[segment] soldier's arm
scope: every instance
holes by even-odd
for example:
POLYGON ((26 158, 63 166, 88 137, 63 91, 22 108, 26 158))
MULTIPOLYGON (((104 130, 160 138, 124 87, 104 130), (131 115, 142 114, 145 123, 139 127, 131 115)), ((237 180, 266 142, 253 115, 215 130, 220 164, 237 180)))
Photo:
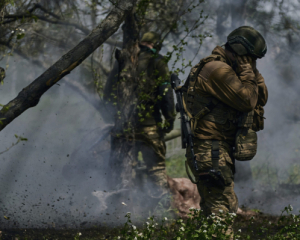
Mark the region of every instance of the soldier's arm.
POLYGON ((169 71, 167 64, 164 60, 165 59, 160 59, 157 63, 156 68, 158 72, 157 76, 158 82, 158 94, 160 99, 159 102, 160 109, 164 117, 168 123, 170 125, 166 128, 166 132, 168 132, 172 130, 174 125, 175 117, 176 116, 175 111, 174 97, 173 92, 171 86, 171 81, 169 71))
POLYGON ((170 84, 166 85, 160 86, 160 93, 162 97, 160 104, 161 111, 168 124, 165 129, 167 131, 165 132, 170 132, 173 128, 174 127, 175 115, 176 117, 174 109, 176 109, 175 108, 173 92, 170 84))
POLYGON ((254 109, 257 103, 258 97, 258 89, 256 80, 252 68, 248 66, 241 70, 239 78, 235 71, 228 65, 221 62, 217 63, 215 62, 207 63, 208 67, 214 68, 210 71, 208 76, 207 81, 199 82, 205 85, 201 87, 213 96, 228 105, 242 112, 248 112, 254 109))

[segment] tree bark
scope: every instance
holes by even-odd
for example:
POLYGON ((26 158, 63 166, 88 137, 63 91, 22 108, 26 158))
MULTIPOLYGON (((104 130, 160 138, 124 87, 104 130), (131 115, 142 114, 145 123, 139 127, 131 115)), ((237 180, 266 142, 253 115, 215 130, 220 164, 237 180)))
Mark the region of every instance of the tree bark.
POLYGON ((76 46, 66 54, 63 56, 53 65, 29 85, 20 92, 17 97, 4 106, 0 111, 0 118, 1 122, 0 127, 0 131, 4 128, 17 117, 29 108, 37 105, 41 96, 50 88, 66 75, 70 73, 75 68, 94 51, 108 39, 111 35, 117 31, 120 25, 124 20, 127 15, 131 12, 135 5, 137 0, 128 0, 126 1, 119 1, 119 2, 102 22, 84 39, 76 46))
POLYGON ((123 29, 123 47, 122 51, 118 50, 116 52, 116 57, 119 67, 119 73, 117 87, 117 105, 118 113, 115 121, 115 125, 112 134, 112 150, 110 162, 110 166, 112 169, 112 188, 115 188, 118 184, 118 188, 133 187, 132 176, 132 167, 135 160, 135 135, 134 131, 136 126, 136 121, 135 114, 138 97, 137 89, 138 83, 137 69, 138 59, 138 54, 140 50, 138 43, 139 41, 139 28, 134 15, 134 9, 131 14, 127 15, 123 29))

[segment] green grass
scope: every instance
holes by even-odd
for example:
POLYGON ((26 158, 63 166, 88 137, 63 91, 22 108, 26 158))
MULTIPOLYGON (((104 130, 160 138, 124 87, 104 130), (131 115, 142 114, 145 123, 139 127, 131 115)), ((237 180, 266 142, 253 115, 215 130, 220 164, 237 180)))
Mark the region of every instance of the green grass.
POLYGON ((282 211, 281 216, 273 216, 260 213, 253 213, 255 216, 228 214, 223 214, 221 211, 218 216, 212 215, 207 218, 202 214, 200 210, 194 209, 190 209, 190 215, 188 219, 169 219, 164 217, 160 220, 151 216, 142 223, 134 223, 131 218, 131 214, 127 213, 125 217, 127 220, 123 226, 116 228, 100 227, 96 227, 88 229, 76 230, 32 229, 24 229, 2 230, 0 239, 25 239, 30 240, 37 239, 60 240, 64 239, 77 240, 87 240, 106 239, 115 240, 119 239, 128 240, 140 240, 144 239, 163 240, 183 240, 198 239, 202 240, 213 239, 212 235, 216 236, 216 239, 228 239, 225 233, 231 223, 235 221, 233 226, 235 234, 234 239, 274 240, 293 239, 300 239, 300 215, 295 215, 291 213, 293 207, 289 206, 282 211))
POLYGON ((185 162, 185 153, 182 151, 181 150, 179 154, 176 154, 171 157, 166 159, 166 167, 167 175, 173 178, 184 177, 188 177, 186 173, 184 162, 185 162))

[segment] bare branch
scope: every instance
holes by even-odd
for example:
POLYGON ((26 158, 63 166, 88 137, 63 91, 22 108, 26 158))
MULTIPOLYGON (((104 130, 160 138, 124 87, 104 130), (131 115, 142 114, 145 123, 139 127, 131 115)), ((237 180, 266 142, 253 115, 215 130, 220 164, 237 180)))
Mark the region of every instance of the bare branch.
MULTIPOLYGON (((24 53, 20 50, 18 49, 14 49, 13 51, 20 56, 28 61, 29 61, 37 65, 37 66, 45 68, 41 63, 41 62, 37 60, 33 60, 30 58, 24 53)), ((0 45, 6 46, 7 48, 12 49, 13 49, 13 46, 9 43, 11 42, 8 42, 0 41, 0 45)))
POLYGON ((2 120, 2 124, 0 124, 0 130, 4 129, 9 123, 29 108, 37 105, 41 96, 55 84, 66 75, 68 74, 102 44, 113 34, 117 31, 120 25, 124 20, 128 13, 132 10, 136 3, 136 0, 130 1, 120 1, 119 5, 114 7, 107 17, 82 41, 60 59, 45 72, 28 86, 21 91, 18 96, 2 108, 0 112, 0 117, 2 120))
MULTIPOLYGON (((31 18, 35 17, 42 21, 44 21, 53 24, 57 24, 74 27, 79 30, 85 34, 89 34, 91 30, 79 24, 70 22, 63 20, 57 15, 53 13, 52 13, 43 7, 39 4, 35 4, 35 6, 27 12, 26 13, 6 15, 3 17, 10 20, 3 22, 3 24, 7 24, 15 21, 19 19, 27 18, 31 18), (56 19, 50 19, 44 16, 40 15, 36 15, 32 14, 32 12, 37 9, 39 9, 50 15, 54 17, 56 19)), ((104 43, 106 43, 110 45, 118 47, 122 47, 122 42, 115 40, 109 39, 104 43)))

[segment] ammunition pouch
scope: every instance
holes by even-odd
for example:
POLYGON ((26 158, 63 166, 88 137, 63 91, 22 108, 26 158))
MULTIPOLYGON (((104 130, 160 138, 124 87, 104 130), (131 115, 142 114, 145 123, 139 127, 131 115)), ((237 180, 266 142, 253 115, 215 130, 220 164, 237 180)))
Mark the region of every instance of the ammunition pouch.
POLYGON ((233 155, 235 159, 241 161, 245 161, 252 160, 256 154, 257 150, 257 135, 255 131, 251 129, 253 124, 254 112, 255 111, 250 111, 252 112, 244 113, 240 113, 240 115, 238 119, 238 125, 237 123, 238 128, 235 139, 235 149, 233 155))
POLYGON ((256 154, 257 150, 257 135, 255 131, 249 128, 239 128, 236 134, 235 143, 235 149, 233 155, 235 159, 241 161, 245 161, 252 160, 256 154))

